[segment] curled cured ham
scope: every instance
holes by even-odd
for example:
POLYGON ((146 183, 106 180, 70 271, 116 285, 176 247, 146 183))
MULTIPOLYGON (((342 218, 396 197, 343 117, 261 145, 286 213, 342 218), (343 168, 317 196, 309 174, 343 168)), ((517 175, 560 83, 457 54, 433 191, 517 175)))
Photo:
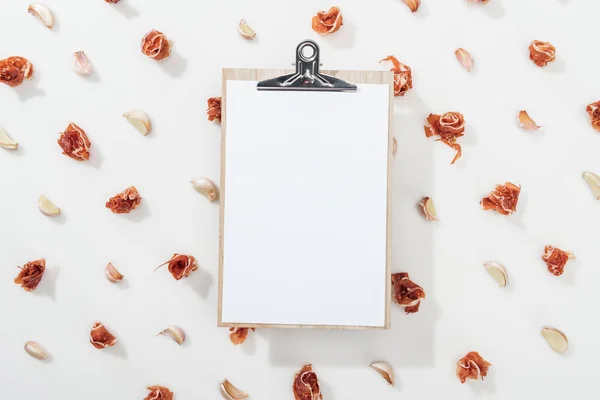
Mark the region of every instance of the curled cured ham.
POLYGON ((457 362, 456 370, 456 374, 461 383, 465 383, 466 379, 482 380, 486 377, 491 364, 481 357, 478 352, 471 351, 457 362))
POLYGON ((587 113, 590 117, 590 122, 592 126, 595 130, 600 131, 600 99, 599 101, 589 104, 586 108, 587 113))
POLYGON ((481 200, 481 204, 484 210, 494 210, 503 215, 509 215, 517 211, 516 210, 521 188, 513 183, 507 182, 503 185, 497 185, 495 190, 481 200))
POLYGON ((8 85, 12 87, 20 86, 24 79, 30 79, 33 73, 33 66, 26 58, 15 56, 0 60, 0 82, 8 85))
POLYGON ((181 254, 175 253, 172 258, 159 266, 155 269, 158 269, 165 265, 168 265, 168 269, 172 276, 177 280, 187 277, 194 271, 198 269, 197 263, 194 257, 190 255, 181 254))
POLYGON ((95 348, 99 349, 103 349, 107 347, 111 347, 115 345, 119 340, 109 332, 101 322, 96 322, 90 332, 90 342, 95 348))
POLYGON ((134 186, 130 186, 122 192, 112 197, 106 202, 105 207, 111 210, 112 212, 117 214, 122 213, 128 213, 133 210, 137 208, 141 203, 142 198, 137 190, 134 186))
POLYGON ((146 34, 143 38, 141 42, 141 50, 143 54, 157 61, 163 60, 169 56, 171 52, 171 44, 165 35, 161 32, 156 30, 152 30, 146 34))
POLYGON ((312 371, 312 364, 309 364, 302 367, 302 368, 295 376, 293 384, 293 392, 295 400, 322 400, 322 396, 318 380, 316 373, 312 371))
POLYGON ((343 19, 341 11, 339 7, 333 6, 327 11, 319 11, 317 15, 312 18, 312 29, 316 32, 320 34, 330 34, 338 31, 343 24, 343 19))
POLYGON ((84 161, 89 160, 91 143, 84 130, 71 121, 65 131, 61 133, 57 142, 62 149, 64 154, 73 159, 79 161, 84 161))
POLYGON ((559 276, 563 274, 565 266, 570 259, 574 259, 575 257, 573 253, 564 251, 551 245, 545 246, 544 254, 541 259, 547 264, 548 271, 555 276, 559 276))
POLYGON ((215 121, 220 122, 221 118, 222 97, 212 97, 214 98, 209 98, 207 101, 208 106, 207 111, 208 120, 211 121, 215 121))
POLYGON ((26 291, 30 292, 35 290, 39 284, 45 271, 45 259, 40 259, 34 261, 28 262, 22 267, 17 267, 21 270, 15 279, 14 277, 14 283, 19 284, 26 291))
POLYGON ((457 139, 462 136, 464 136, 465 124, 464 116, 458 112, 448 112, 441 115, 435 114, 430 114, 427 119, 429 126, 424 126, 425 134, 427 138, 434 136, 440 136, 437 140, 456 150, 456 154, 451 163, 452 165, 462 156, 462 150, 460 144, 457 143, 457 139))
POLYGON ((229 336, 231 341, 234 345, 238 345, 241 344, 246 340, 249 333, 249 330, 255 331, 255 328, 235 327, 229 328, 230 334, 229 336))
POLYGON ((143 399, 145 400, 172 400, 173 398, 173 392, 171 392, 168 388, 161 386, 156 385, 158 386, 151 386, 147 388, 149 391, 148 395, 143 399))
POLYGON ((550 62, 555 61, 556 51, 555 47, 551 43, 535 40, 529 45, 530 58, 536 65, 540 67, 544 67, 550 62))
POLYGON ((405 272, 395 273, 391 275, 393 290, 393 298, 396 303, 405 309, 406 314, 414 313, 418 312, 421 300, 426 298, 426 294, 422 287, 416 284, 409 278, 409 274, 405 272))
POLYGON ((413 87, 412 80, 412 73, 410 67, 398 61, 395 56, 391 55, 380 61, 381 62, 388 61, 392 62, 393 66, 390 70, 394 75, 394 96, 404 96, 408 90, 409 90, 413 87))

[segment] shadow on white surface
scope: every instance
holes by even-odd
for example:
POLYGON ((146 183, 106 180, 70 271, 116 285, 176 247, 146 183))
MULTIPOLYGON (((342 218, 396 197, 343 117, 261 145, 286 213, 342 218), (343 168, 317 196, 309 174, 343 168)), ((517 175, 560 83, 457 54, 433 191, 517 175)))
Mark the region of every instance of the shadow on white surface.
POLYGON ((48 217, 52 222, 60 225, 64 225, 67 221, 67 217, 65 213, 61 209, 61 213, 57 216, 55 217, 48 217))
POLYGON ((326 41, 327 41, 333 46, 337 48, 353 48, 355 40, 356 34, 356 28, 354 24, 350 21, 344 20, 342 26, 339 31, 333 34, 329 35, 322 35, 319 37, 326 41))
POLYGON ((254 355, 256 352, 256 347, 257 337, 256 332, 250 331, 249 332, 248 337, 244 343, 238 346, 241 346, 245 354, 250 355, 254 355))
MULTIPOLYGON (((440 308, 435 299, 429 298, 422 303, 418 314, 405 315, 404 310, 392 303, 392 329, 387 331, 354 331, 301 329, 272 329, 267 331, 270 348, 270 359, 274 365, 301 365, 309 362, 320 365, 366 366, 377 360, 384 360, 396 367, 428 367, 434 364, 434 329, 440 308)), ((404 98, 395 98, 394 128, 393 133, 398 142, 398 151, 393 163, 392 251, 393 255, 392 272, 407 271, 416 283, 422 286, 426 292, 433 293, 433 230, 436 225, 424 221, 415 208, 417 202, 433 188, 433 143, 428 143, 423 132, 423 123, 430 110, 415 92, 409 92, 404 98)))
POLYGON ((139 11, 135 9, 126 1, 122 1, 116 4, 110 4, 109 6, 113 7, 114 9, 128 19, 131 19, 140 16, 140 15, 139 11))
POLYGON ((427 18, 429 14, 429 10, 428 6, 426 2, 422 2, 419 6, 418 10, 414 13, 412 13, 413 16, 419 19, 423 20, 427 18))
POLYGON ((482 6, 482 11, 491 18, 498 19, 502 18, 506 13, 506 9, 502 4, 500 0, 494 0, 489 3, 482 6))
POLYGON ((121 217, 128 220, 132 222, 140 222, 144 220, 150 216, 151 212, 146 199, 143 199, 139 207, 129 213, 125 214, 120 214, 121 217))
MULTIPOLYGON (((485 212, 493 212, 499 215, 496 216, 506 218, 509 223, 515 227, 521 229, 525 228, 523 221, 523 216, 527 207, 528 201, 529 196, 528 196, 527 192, 521 191, 518 202, 516 212, 511 215, 505 216, 491 210, 485 212)), ((519 184, 518 181, 514 183, 519 184)))
POLYGON ((578 260, 570 260, 566 265, 563 274, 557 278, 562 282, 570 286, 576 286, 576 276, 579 268, 579 264, 578 260))
MULTIPOLYGON (((98 147, 93 145, 93 143, 92 142, 92 147, 90 147, 90 155, 89 160, 83 163, 88 166, 93 168, 98 169, 102 166, 103 158, 102 154, 98 148, 98 147)), ((93 138, 89 140, 93 142, 93 138)), ((80 161, 75 161, 78 162, 80 161)))
POLYGON ((38 78, 39 73, 34 69, 34 73, 33 78, 24 81, 21 85, 14 88, 18 95, 21 102, 23 102, 35 97, 45 96, 45 92, 37 87, 36 86, 39 76, 38 78))
POLYGON ((210 273, 205 269, 199 266, 198 270, 194 271, 188 278, 187 282, 192 288, 201 298, 205 299, 207 298, 214 279, 210 273))
POLYGON ((56 299, 56 282, 60 271, 60 267, 56 266, 51 267, 46 269, 43 275, 41 282, 33 293, 38 296, 48 297, 54 302, 56 299))
POLYGON ((469 379, 463 385, 467 385, 474 394, 478 396, 485 396, 486 393, 496 393, 495 375, 494 366, 492 365, 489 370, 487 375, 482 382, 482 380, 477 380, 477 381, 469 379))
POLYGON ((566 63, 563 57, 557 56, 554 62, 548 64, 544 69, 552 73, 564 73, 568 70, 567 69, 566 63))
POLYGON ((128 357, 127 356, 127 352, 124 344, 123 344, 120 339, 114 346, 102 349, 100 350, 106 353, 107 353, 112 356, 124 359, 125 361, 128 357))
POLYGON ((181 77, 187 68, 187 60, 182 57, 179 53, 175 47, 171 53, 169 57, 163 60, 159 61, 160 67, 168 74, 173 77, 181 77))

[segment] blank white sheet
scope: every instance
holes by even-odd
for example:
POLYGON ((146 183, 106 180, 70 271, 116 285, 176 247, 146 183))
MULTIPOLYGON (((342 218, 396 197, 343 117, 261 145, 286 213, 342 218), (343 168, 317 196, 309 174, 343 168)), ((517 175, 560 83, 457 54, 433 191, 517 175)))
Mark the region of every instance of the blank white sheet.
POLYGON ((228 80, 226 84, 226 144, 224 206, 223 277, 221 322, 225 323, 370 326, 384 327, 386 313, 386 248, 389 85, 359 84, 357 93, 292 92, 273 92, 257 91, 255 81, 228 80))

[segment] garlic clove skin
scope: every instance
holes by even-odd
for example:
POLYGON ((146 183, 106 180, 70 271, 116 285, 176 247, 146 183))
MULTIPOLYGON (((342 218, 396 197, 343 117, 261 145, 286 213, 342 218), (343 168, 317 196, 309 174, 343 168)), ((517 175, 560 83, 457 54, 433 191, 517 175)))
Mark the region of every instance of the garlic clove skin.
POLYGON ((412 13, 416 12, 418 9, 420 5, 420 0, 404 0, 404 3, 408 6, 412 13))
POLYGON ((508 283, 508 279, 507 272, 505 268, 502 264, 492 261, 487 261, 489 262, 484 263, 486 270, 493 278, 497 282, 500 287, 506 287, 508 283))
POLYGON ((222 381, 220 386, 220 390, 223 397, 227 400, 241 400, 246 399, 249 395, 245 392, 238 389, 226 379, 222 381))
POLYGON ((43 360, 48 359, 49 355, 38 343, 31 341, 29 341, 25 343, 24 348, 25 350, 30 356, 39 360, 43 360))
POLYGON ((73 56, 73 68, 76 73, 80 75, 87 76, 91 75, 93 70, 91 65, 87 57, 83 51, 76 51, 73 56))
POLYGON ((148 114, 141 110, 135 110, 129 111, 123 114, 123 117, 125 117, 141 134, 145 136, 150 133, 152 128, 150 120, 148 114))
POLYGON ((194 189, 198 192, 204 195, 210 202, 215 202, 218 198, 218 190, 216 186, 213 182, 206 178, 200 178, 202 179, 192 180, 191 183, 194 189))
POLYGON ((250 28, 250 27, 245 20, 246 19, 242 19, 239 24, 239 31, 242 36, 247 39, 255 39, 256 35, 255 31, 250 28))
POLYGON ((61 214, 61 209, 58 207, 47 198, 43 195, 41 195, 38 200, 38 206, 40 211, 45 215, 51 217, 55 217, 61 214))
MULTIPOLYGON (((600 200, 600 177, 594 173, 587 171, 582 174, 583 178, 587 184, 588 184, 593 195, 597 200, 600 200)), ((1 142, 1 137, 0 140, 1 142)))
POLYGON ((168 335, 179 345, 181 345, 185 340, 185 334, 182 329, 176 326, 168 326, 168 327, 157 334, 157 336, 160 335, 168 335))
POLYGON ((550 346, 555 352, 559 354, 563 354, 567 351, 568 347, 568 339, 566 335, 561 331, 553 327, 545 326, 541 331, 541 335, 545 338, 550 346))
POLYGON ((536 130, 542 127, 536 123, 528 114, 526 110, 521 110, 518 114, 517 119, 521 127, 525 130, 536 130))
POLYGON ((457 59, 464 68, 469 72, 473 71, 474 66, 474 62, 472 57, 469 52, 462 48, 458 48, 455 52, 455 54, 457 59))
POLYGON ((106 265, 105 270, 105 275, 108 280, 113 283, 117 283, 122 281, 123 279, 123 275, 115 268, 111 262, 110 262, 106 265))
POLYGON ((50 29, 52 29, 54 22, 54 17, 50 9, 44 5, 38 4, 33 4, 28 7, 28 12, 34 16, 44 24, 44 25, 50 29))
POLYGON ((420 212, 423 217, 428 221, 438 221, 434 204, 430 197, 423 197, 421 201, 417 205, 420 212))
POLYGON ((395 382, 394 374, 392 366, 388 363, 383 361, 379 361, 371 364, 370 363, 370 367, 376 371, 387 381, 389 385, 394 386, 394 380, 395 382))
POLYGON ((17 150, 18 148, 18 142, 14 141, 2 127, 0 127, 0 147, 10 150, 17 150))

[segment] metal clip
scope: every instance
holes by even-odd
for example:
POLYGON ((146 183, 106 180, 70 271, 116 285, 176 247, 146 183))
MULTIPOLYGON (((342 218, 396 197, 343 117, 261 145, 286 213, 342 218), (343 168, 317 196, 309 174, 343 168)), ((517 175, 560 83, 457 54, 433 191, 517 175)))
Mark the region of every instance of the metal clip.
POLYGON ((298 45, 296 51, 296 73, 285 75, 275 78, 259 82, 257 85, 258 90, 310 91, 330 91, 337 92, 344 91, 355 92, 357 87, 342 80, 328 75, 321 74, 319 70, 320 65, 320 49, 316 42, 309 40, 305 40, 298 45))

